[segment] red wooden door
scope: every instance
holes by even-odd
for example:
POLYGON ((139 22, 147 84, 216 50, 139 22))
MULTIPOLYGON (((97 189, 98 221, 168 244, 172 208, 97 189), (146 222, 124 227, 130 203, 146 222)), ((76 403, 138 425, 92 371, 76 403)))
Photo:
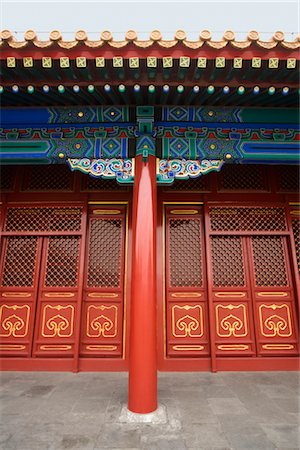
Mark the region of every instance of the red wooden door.
POLYGON ((207 356, 209 352, 209 331, 207 305, 205 263, 204 237, 202 211, 200 207, 176 206, 166 208, 166 341, 166 354, 171 357, 184 357, 207 356))
POLYGON ((208 248, 209 260, 208 270, 210 291, 212 306, 212 317, 213 327, 212 344, 217 355, 252 355, 277 356, 297 353, 297 332, 294 295, 287 244, 289 234, 284 207, 257 207, 247 206, 227 207, 219 205, 208 208, 208 231, 210 235, 208 248))
POLYGON ((74 205, 69 207, 60 205, 44 206, 31 206, 25 207, 16 205, 8 207, 4 225, 3 238, 4 245, 1 258, 0 273, 1 277, 0 290, 1 299, 0 316, 1 354, 5 356, 73 356, 76 337, 76 317, 80 312, 80 292, 78 280, 78 276, 82 251, 81 241, 83 229, 83 206, 74 205))
POLYGON ((214 235, 210 237, 209 254, 210 263, 208 270, 210 280, 211 313, 212 329, 212 345, 216 355, 251 355, 255 354, 255 347, 253 323, 252 310, 252 303, 249 272, 247 270, 247 248, 245 240, 242 236, 226 235, 214 235))
POLYGON ((0 265, 0 276, 1 280, 0 287, 1 304, 0 307, 0 354, 4 356, 30 356, 31 352, 33 331, 37 297, 40 264, 41 258, 42 238, 35 236, 7 236, 3 238, 3 244, 2 255, 0 265))
POLYGON ((101 205, 90 208, 89 212, 87 242, 86 263, 85 269, 80 352, 83 357, 123 357, 124 333, 124 284, 126 233, 126 208, 122 206, 117 206, 113 209, 101 205))
POLYGON ((74 354, 76 317, 80 312, 77 307, 78 299, 78 276, 81 245, 81 236, 52 236, 44 238, 42 260, 42 264, 38 296, 38 307, 37 311, 33 352, 33 356, 73 356, 74 354))
POLYGON ((278 235, 274 236, 264 236, 260 235, 249 238, 249 257, 251 276, 255 323, 257 347, 257 353, 260 355, 271 355, 290 354, 297 353, 297 332, 295 308, 295 301, 287 245, 287 237, 278 235))

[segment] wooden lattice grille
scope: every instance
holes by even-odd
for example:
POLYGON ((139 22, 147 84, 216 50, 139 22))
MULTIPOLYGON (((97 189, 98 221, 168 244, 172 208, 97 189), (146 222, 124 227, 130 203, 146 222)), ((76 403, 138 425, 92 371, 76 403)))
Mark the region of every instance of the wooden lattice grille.
POLYGON ((252 238, 253 255, 255 278, 255 282, 256 286, 287 286, 288 284, 283 244, 283 238, 280 236, 256 236, 252 238))
POLYGON ((266 183, 265 172, 263 167, 258 165, 225 165, 219 175, 219 179, 220 183, 219 186, 221 190, 232 191, 262 191, 266 190, 266 183))
POLYGON ((35 207, 31 208, 15 207, 8 208, 5 226, 5 231, 27 231, 25 232, 32 231, 32 232, 39 231, 80 231, 81 227, 81 220, 82 208, 78 207, 35 207))
POLYGON ((95 178, 88 176, 83 176, 82 179, 82 185, 81 189, 84 191, 123 191, 128 189, 128 188, 121 185, 117 183, 118 182, 114 179, 103 179, 95 178))
POLYGON ((16 171, 16 167, 12 166, 0 166, 0 190, 3 191, 12 191, 14 187, 15 175, 16 171))
POLYGON ((12 236, 7 238, 7 245, 2 280, 2 286, 25 287, 32 287, 34 282, 35 269, 36 265, 37 253, 38 238, 33 236, 12 236))
POLYGON ((244 286, 245 284, 244 261, 242 243, 242 238, 234 236, 211 236, 211 243, 212 264, 213 278, 213 283, 215 287, 223 287, 244 286))
POLYGON ((73 183, 74 177, 69 168, 65 165, 56 165, 38 166, 34 166, 29 169, 24 179, 23 186, 23 191, 71 191, 73 183))
POLYGON ((78 276, 78 265, 79 253, 80 237, 76 236, 54 236, 49 238, 47 257, 46 265, 45 284, 46 287, 76 287, 78 276))
POLYGON ((175 180, 175 182, 171 185, 164 188, 165 191, 192 191, 196 192, 201 191, 207 192, 211 190, 210 186, 210 182, 211 178, 210 175, 204 175, 204 176, 188 179, 190 180, 175 180))
POLYGON ((121 259, 122 251, 122 219, 96 219, 91 221, 88 263, 88 274, 87 281, 88 287, 120 287, 121 281, 121 267, 122 263, 121 259))
POLYGON ((293 231, 295 244, 295 249, 296 253, 297 263, 299 273, 300 275, 300 220, 296 219, 293 219, 292 222, 293 231))
POLYGON ((272 208, 264 207, 234 207, 230 208, 216 207, 211 207, 209 213, 210 217, 211 229, 213 231, 285 231, 287 227, 284 208, 276 207, 272 208))
POLYGON ((192 219, 178 218, 178 219, 169 219, 169 239, 170 253, 169 257, 170 265, 170 283, 172 287, 201 287, 203 283, 202 276, 202 265, 200 219, 192 219))
POLYGON ((298 165, 287 165, 285 166, 281 166, 277 169, 278 175, 278 180, 279 184, 278 188, 280 192, 296 192, 298 193, 300 189, 300 170, 298 165))

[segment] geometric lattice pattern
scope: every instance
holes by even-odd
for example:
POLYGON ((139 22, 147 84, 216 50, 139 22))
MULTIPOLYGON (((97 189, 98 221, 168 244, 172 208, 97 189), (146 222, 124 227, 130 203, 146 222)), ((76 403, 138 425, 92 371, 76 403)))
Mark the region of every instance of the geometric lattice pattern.
POLYGON ((7 246, 2 281, 2 286, 23 287, 32 287, 34 282, 34 275, 35 271, 38 237, 30 236, 12 236, 7 238, 7 246))
POLYGON ((82 191, 123 191, 129 189, 125 187, 117 183, 118 182, 114 179, 105 179, 95 178, 85 175, 84 175, 82 179, 82 188, 81 186, 82 191))
POLYGON ((169 186, 164 187, 164 191, 197 191, 210 191, 210 174, 206 175, 195 178, 191 178, 187 180, 175 180, 174 183, 169 186))
POLYGON ((214 231, 285 231, 287 227, 286 222, 284 209, 279 207, 270 208, 266 207, 230 207, 228 208, 212 207, 210 209, 210 214, 211 230, 214 231))
POLYGON ((201 224, 199 219, 181 219, 172 219, 169 221, 170 263, 170 282, 172 287, 202 287, 202 264, 201 243, 200 226, 201 224))
POLYGON ((284 165, 286 166, 281 166, 277 169, 279 185, 278 188, 280 192, 296 192, 298 193, 300 189, 300 173, 299 166, 297 165, 284 165))
POLYGON ((245 285, 244 262, 242 244, 242 238, 237 236, 211 236, 212 267, 213 275, 213 283, 215 287, 230 287, 237 286, 241 287, 245 285))
POLYGON ((297 262, 299 274, 300 276, 300 220, 297 219, 293 219, 292 222, 293 231, 295 244, 295 247, 297 262))
POLYGON ((220 184, 219 188, 227 191, 231 190, 240 191, 259 191, 266 190, 265 182, 264 171, 262 166, 249 164, 250 165, 225 165, 222 169, 220 176, 220 184))
POLYGON ((23 191, 68 191, 72 190, 72 186, 74 178, 74 176, 66 165, 51 164, 44 166, 31 166, 27 178, 24 179, 23 187, 23 191))
POLYGON ((287 278, 284 252, 283 245, 283 238, 280 236, 256 236, 252 238, 253 254, 254 264, 255 280, 256 286, 263 286, 267 287, 274 286, 287 286, 288 282, 287 278))
POLYGON ((11 191, 13 190, 15 177, 16 171, 16 167, 12 166, 1 166, 0 169, 0 190, 3 191, 11 191))
POLYGON ((89 287, 119 287, 121 280, 121 258, 122 250, 121 246, 122 240, 122 219, 95 219, 90 222, 91 227, 89 244, 88 267, 88 278, 87 282, 89 287))
POLYGON ((12 207, 8 209, 5 227, 5 231, 80 231, 81 227, 81 222, 82 208, 78 207, 27 207, 29 208, 21 207, 12 207))
POLYGON ((79 247, 80 243, 80 236, 54 236, 49 238, 46 266, 45 287, 76 287, 77 283, 78 275, 79 247))

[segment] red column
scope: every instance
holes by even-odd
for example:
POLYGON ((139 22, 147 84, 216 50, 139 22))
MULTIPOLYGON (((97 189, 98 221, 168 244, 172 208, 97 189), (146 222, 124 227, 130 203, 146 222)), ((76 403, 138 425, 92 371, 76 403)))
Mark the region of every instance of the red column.
POLYGON ((142 161, 142 155, 135 158, 135 176, 133 202, 133 253, 131 315, 130 327, 129 372, 129 384, 128 409, 133 412, 140 413, 150 413, 157 409, 157 367, 156 344, 156 254, 156 172, 156 160, 154 156, 149 156, 147 163, 142 161))

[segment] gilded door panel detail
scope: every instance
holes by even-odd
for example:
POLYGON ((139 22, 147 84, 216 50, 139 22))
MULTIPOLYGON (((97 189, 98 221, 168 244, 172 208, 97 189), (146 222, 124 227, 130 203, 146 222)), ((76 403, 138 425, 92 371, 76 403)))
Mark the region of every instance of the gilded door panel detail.
POLYGON ((204 350, 205 347, 201 345, 174 345, 172 346, 173 350, 178 351, 200 351, 204 350))
POLYGON ((205 357, 210 353, 208 330, 208 309, 206 291, 205 257, 202 212, 201 208, 192 209, 185 205, 179 205, 175 210, 174 206, 167 206, 165 210, 165 228, 166 246, 165 250, 166 272, 166 309, 165 352, 168 357, 178 358, 205 357))
POLYGON ((0 314, 0 335, 1 343, 0 350, 3 355, 30 356, 33 333, 33 321, 35 314, 41 247, 41 238, 34 236, 23 236, 9 235, 3 239, 2 252, 0 260, 0 295, 1 299, 0 314))
POLYGON ((0 307, 0 337, 11 337, 20 338, 24 337, 28 334, 30 311, 30 305, 17 305, 15 304, 11 305, 7 305, 5 304, 0 307))
POLYGON ((247 315, 246 306, 245 304, 241 304, 233 305, 234 304, 225 305, 218 304, 216 307, 216 319, 217 335, 222 338, 235 337, 244 337, 248 335, 247 315))
POLYGON ((50 338, 60 337, 61 338, 67 338, 72 336, 73 332, 74 319, 75 309, 73 305, 52 305, 48 304, 43 307, 42 329, 41 333, 43 337, 50 338))
POLYGON ((64 351, 71 350, 73 346, 64 344, 60 345, 55 345, 55 344, 53 345, 40 345, 40 350, 47 351, 64 351))
POLYGON ((212 301, 215 312, 215 340, 217 356, 227 352, 239 356, 250 354, 254 356, 296 354, 297 350, 297 335, 294 293, 290 265, 290 252, 288 238, 288 223, 285 209, 282 205, 271 206, 226 206, 221 204, 208 207, 208 222, 210 245, 208 251, 210 263, 209 271, 212 301))
POLYGON ((172 335, 177 338, 192 337, 202 337, 204 332, 203 316, 202 305, 182 305, 184 306, 177 305, 173 305, 172 308, 172 335))
POLYGON ((245 344, 219 344, 221 345, 217 345, 217 347, 219 350, 226 351, 244 351, 249 349, 249 345, 245 344))
POLYGON ((98 337, 111 338, 116 337, 118 330, 118 323, 117 319, 118 315, 118 307, 115 305, 105 306, 107 305, 90 305, 87 310, 87 337, 98 337))
POLYGON ((292 335, 292 326, 290 306, 287 304, 276 304, 263 304, 259 305, 259 320, 260 330, 261 334, 265 337, 288 337, 292 335))
POLYGON ((114 209, 103 203, 103 207, 90 206, 89 215, 84 290, 82 316, 80 353, 82 357, 90 356, 96 358, 103 358, 107 357, 120 358, 125 354, 125 304, 124 281, 126 277, 127 241, 127 211, 123 205, 114 209))

